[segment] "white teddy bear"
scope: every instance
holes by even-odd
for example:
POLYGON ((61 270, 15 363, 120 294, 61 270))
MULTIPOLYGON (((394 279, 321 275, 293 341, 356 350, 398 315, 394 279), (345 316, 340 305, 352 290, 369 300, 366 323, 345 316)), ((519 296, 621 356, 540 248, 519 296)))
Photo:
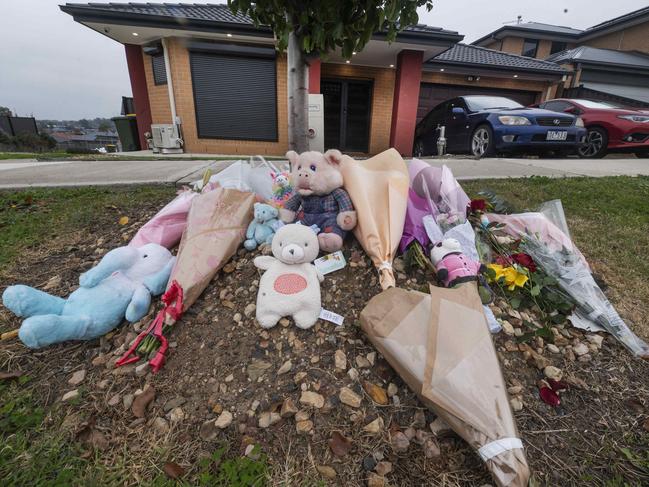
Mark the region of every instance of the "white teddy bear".
POLYGON ((319 318, 321 307, 320 283, 324 277, 311 262, 318 256, 319 250, 318 238, 311 228, 298 224, 288 224, 279 229, 272 240, 272 251, 274 256, 259 256, 254 259, 254 266, 266 271, 261 278, 257 298, 256 317, 262 328, 270 328, 276 325, 281 317, 292 316, 297 326, 303 329, 311 328, 319 318))

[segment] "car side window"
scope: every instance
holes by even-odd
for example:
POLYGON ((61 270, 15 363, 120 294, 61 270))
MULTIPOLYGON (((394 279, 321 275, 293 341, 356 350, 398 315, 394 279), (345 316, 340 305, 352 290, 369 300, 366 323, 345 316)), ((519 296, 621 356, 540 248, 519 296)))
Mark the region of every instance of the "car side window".
POLYGON ((546 103, 545 103, 542 108, 553 111, 558 112, 563 112, 572 105, 570 103, 562 101, 550 101, 546 103))

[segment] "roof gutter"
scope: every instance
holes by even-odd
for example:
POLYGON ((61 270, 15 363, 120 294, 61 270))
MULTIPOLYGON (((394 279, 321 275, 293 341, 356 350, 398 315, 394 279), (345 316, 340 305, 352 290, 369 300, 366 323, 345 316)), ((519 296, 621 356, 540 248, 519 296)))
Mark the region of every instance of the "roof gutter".
POLYGON ((537 74, 552 78, 559 78, 571 72, 563 69, 559 70, 550 70, 504 66, 477 64, 472 64, 461 62, 441 61, 430 60, 423 65, 423 71, 437 71, 441 68, 452 70, 457 73, 464 74, 475 74, 478 70, 484 73, 491 72, 497 72, 522 73, 537 74))

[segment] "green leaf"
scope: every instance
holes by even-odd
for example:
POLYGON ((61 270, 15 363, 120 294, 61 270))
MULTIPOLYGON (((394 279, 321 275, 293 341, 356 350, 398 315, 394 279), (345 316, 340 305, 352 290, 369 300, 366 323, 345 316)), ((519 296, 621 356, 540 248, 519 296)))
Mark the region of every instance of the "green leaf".
POLYGON ((510 304, 513 309, 517 309, 520 307, 521 303, 521 299, 517 297, 510 299, 510 304))
POLYGON ((541 291, 541 287, 539 285, 535 285, 531 288, 530 292, 531 296, 535 297, 540 295, 541 291))

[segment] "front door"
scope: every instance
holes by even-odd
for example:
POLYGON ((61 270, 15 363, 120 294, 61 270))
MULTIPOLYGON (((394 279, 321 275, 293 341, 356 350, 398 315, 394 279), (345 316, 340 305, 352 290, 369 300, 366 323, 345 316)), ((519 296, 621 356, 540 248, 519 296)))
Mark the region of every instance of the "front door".
POLYGON ((372 94, 372 82, 364 80, 332 79, 323 79, 320 83, 324 101, 324 115, 325 149, 336 148, 342 151, 368 153, 369 148, 370 113, 372 94))

